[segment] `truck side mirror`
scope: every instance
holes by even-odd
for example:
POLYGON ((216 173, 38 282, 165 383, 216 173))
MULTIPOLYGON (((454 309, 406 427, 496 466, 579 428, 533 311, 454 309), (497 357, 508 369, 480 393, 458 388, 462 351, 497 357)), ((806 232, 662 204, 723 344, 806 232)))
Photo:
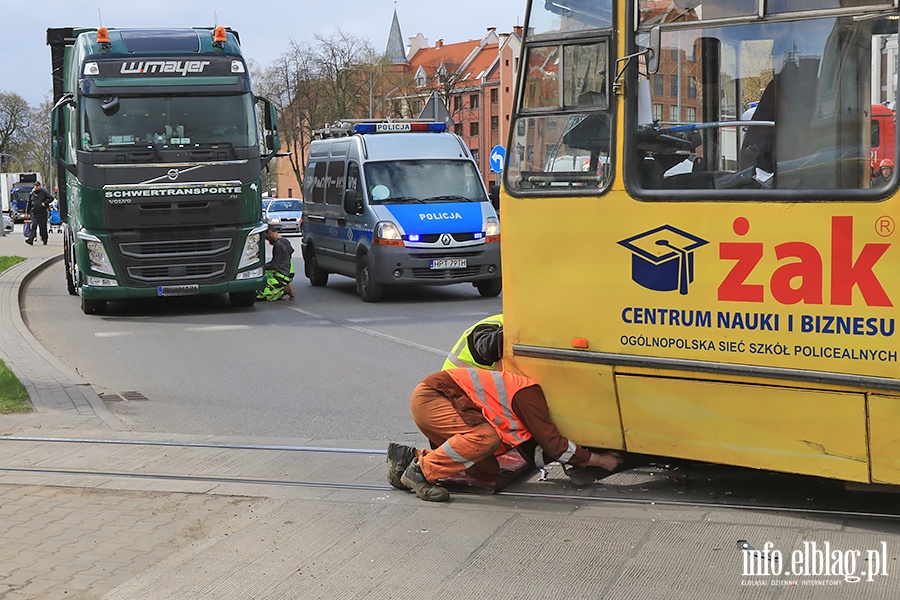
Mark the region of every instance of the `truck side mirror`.
POLYGON ((263 118, 263 138, 267 152, 264 156, 264 163, 268 163, 274 157, 280 148, 280 138, 278 132, 278 124, 277 113, 274 105, 268 99, 261 97, 256 97, 256 103, 261 105, 261 111, 263 118))
POLYGON ((344 211, 348 214, 362 214, 364 209, 362 201, 358 189, 349 189, 344 193, 343 205, 344 211))
POLYGON ((74 97, 70 94, 66 94, 53 106, 51 114, 51 140, 52 146, 51 150, 53 158, 57 161, 62 168, 74 174, 76 171, 76 165, 65 162, 69 155, 68 138, 65 134, 65 124, 66 112, 69 107, 75 107, 75 102, 74 97))

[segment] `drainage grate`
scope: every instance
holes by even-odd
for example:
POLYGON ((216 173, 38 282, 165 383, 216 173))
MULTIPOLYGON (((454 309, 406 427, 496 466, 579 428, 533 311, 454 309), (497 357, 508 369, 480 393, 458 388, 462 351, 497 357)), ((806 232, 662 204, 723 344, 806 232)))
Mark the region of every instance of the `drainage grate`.
POLYGON ((139 401, 147 401, 149 400, 143 393, 136 391, 125 391, 118 394, 102 393, 97 395, 105 402, 139 401))

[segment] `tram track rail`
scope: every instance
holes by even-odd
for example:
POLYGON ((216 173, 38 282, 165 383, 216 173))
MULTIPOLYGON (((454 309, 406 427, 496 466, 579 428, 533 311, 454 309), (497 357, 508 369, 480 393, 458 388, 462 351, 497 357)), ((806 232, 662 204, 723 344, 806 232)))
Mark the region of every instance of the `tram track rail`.
MULTIPOLYGON (((572 503, 573 505, 586 503, 671 508, 683 507, 740 510, 831 518, 887 520, 900 522, 900 512, 872 510, 852 510, 822 507, 806 507, 771 504, 765 505, 737 502, 702 501, 695 499, 664 499, 656 497, 640 497, 638 493, 588 495, 575 493, 522 491, 503 489, 492 494, 501 497, 515 499, 572 503)), ((111 479, 261 486, 387 492, 396 490, 387 484, 346 481, 322 481, 299 479, 278 479, 240 476, 185 474, 158 472, 141 472, 130 470, 109 470, 44 466, 25 466, 19 467, 0 465, 0 474, 70 477, 99 477, 111 479)), ((12 443, 49 443, 73 446, 86 446, 101 445, 247 451, 266 451, 326 454, 363 455, 386 455, 386 449, 356 448, 322 446, 278 445, 119 439, 16 436, 0 436, 0 447, 12 443)), ((477 493, 455 488, 457 493, 477 493)))

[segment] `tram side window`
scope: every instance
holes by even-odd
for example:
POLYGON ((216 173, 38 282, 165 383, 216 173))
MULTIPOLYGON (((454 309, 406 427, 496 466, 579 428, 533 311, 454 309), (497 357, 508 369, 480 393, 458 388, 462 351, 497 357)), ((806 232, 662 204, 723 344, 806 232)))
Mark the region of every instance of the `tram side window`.
MULTIPOLYGON (((638 114, 642 116, 633 131, 636 157, 627 163, 640 187, 649 190, 734 190, 738 189, 820 191, 871 189, 873 184, 871 116, 874 103, 894 107, 896 98, 897 23, 889 19, 858 19, 838 17, 663 32, 660 66, 650 85, 639 85, 638 114), (676 82, 672 85, 655 85, 660 77, 676 82), (663 115, 668 120, 651 119, 650 114, 663 115)), ((892 159, 896 148, 888 150, 892 159)))
POLYGON ((529 35, 543 36, 562 33, 571 34, 575 32, 594 29, 607 29, 611 27, 613 22, 612 7, 612 0, 555 0, 551 2, 533 2, 529 26, 531 31, 529 35))
POLYGON ((609 99, 609 46, 606 38, 593 43, 543 45, 530 47, 526 55, 526 74, 518 120, 513 125, 513 145, 506 173, 507 187, 521 191, 532 190, 594 193, 609 182, 610 130, 609 99))

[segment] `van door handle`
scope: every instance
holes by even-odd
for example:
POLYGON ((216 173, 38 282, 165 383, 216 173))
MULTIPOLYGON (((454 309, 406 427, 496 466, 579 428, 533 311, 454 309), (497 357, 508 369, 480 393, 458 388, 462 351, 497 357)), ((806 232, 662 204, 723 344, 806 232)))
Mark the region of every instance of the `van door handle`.
POLYGON ((344 218, 338 218, 337 222, 338 224, 338 226, 343 227, 346 225, 346 219, 344 218))
POLYGON ((325 222, 325 217, 320 215, 305 215, 304 219, 305 218, 309 220, 309 221, 320 222, 325 222))

